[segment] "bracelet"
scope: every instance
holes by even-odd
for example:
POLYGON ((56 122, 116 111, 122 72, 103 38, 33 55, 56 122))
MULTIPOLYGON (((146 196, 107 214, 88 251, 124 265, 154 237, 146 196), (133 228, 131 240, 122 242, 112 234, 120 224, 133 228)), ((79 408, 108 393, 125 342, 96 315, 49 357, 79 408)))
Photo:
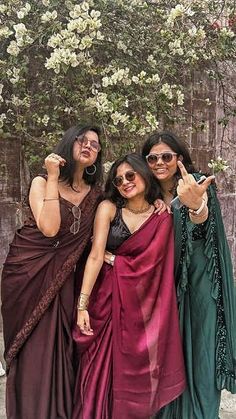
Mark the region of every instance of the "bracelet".
POLYGON ((193 215, 199 215, 202 211, 204 208, 206 203, 205 199, 202 198, 202 202, 200 206, 197 210, 189 209, 189 213, 193 215))
POLYGON ((84 293, 80 293, 78 300, 77 306, 77 310, 81 311, 86 310, 87 310, 89 302, 89 295, 84 293))
POLYGON ((43 201, 44 203, 46 201, 59 200, 59 198, 44 198, 43 201))

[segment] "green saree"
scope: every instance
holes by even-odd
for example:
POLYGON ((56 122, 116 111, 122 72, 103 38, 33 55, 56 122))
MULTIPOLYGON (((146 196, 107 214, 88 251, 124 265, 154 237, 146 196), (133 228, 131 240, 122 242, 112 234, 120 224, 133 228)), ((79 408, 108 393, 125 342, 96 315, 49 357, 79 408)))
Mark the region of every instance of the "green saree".
POLYGON ((223 388, 236 393, 236 304, 231 258, 226 238, 219 204, 214 186, 209 186, 208 191, 209 218, 205 223, 196 226, 189 220, 187 208, 183 207, 179 210, 174 210, 176 270, 176 283, 179 308, 180 327, 182 335, 187 379, 187 390, 177 399, 164 408, 156 417, 163 419, 218 419, 219 415, 220 395, 223 388))

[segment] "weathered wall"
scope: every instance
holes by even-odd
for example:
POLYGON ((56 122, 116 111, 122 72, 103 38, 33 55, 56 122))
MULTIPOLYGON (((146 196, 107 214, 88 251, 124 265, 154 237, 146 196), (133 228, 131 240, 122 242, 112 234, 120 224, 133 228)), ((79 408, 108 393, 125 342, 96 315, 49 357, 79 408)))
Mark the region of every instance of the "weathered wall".
POLYGON ((7 253, 9 244, 12 239, 15 229, 19 226, 21 215, 21 209, 20 204, 26 192, 29 176, 23 159, 21 141, 17 138, 0 139, 0 271, 7 253))
MULTIPOLYGON (((209 169, 208 164, 211 158, 216 158, 219 156, 228 161, 230 168, 226 172, 216 175, 216 182, 227 236, 232 255, 235 273, 236 273, 236 176, 236 144, 235 140, 236 136, 236 118, 232 118, 226 128, 218 122, 223 117, 222 108, 222 95, 215 82, 203 82, 201 77, 196 72, 190 95, 186 104, 189 114, 188 126, 183 127, 182 133, 186 135, 186 130, 193 124, 199 125, 201 122, 205 127, 202 132, 191 132, 185 137, 189 146, 196 167, 204 171, 211 173, 211 169, 209 169), (208 97, 210 105, 205 104, 208 97)), ((236 83, 233 77, 230 81, 236 83)))

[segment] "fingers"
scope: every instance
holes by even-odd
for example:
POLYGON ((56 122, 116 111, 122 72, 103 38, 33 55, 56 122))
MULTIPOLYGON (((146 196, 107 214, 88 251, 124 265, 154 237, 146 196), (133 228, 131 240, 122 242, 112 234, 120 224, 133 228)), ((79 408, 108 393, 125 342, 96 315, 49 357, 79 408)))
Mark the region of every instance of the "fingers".
POLYGON ((167 207, 167 206, 164 201, 160 199, 156 199, 154 203, 155 209, 156 207, 156 209, 155 213, 156 212, 160 215, 166 211, 167 207))
POLYGON ((215 181, 215 177, 216 176, 212 175, 208 177, 207 178, 201 185, 203 187, 204 187, 205 192, 206 191, 210 184, 214 181, 215 181))
POLYGON ((179 160, 178 159, 177 164, 180 170, 181 174, 181 175, 183 178, 189 175, 188 174, 188 173, 185 167, 181 161, 179 160))
POLYGON ((59 165, 64 166, 66 162, 66 160, 59 155, 55 154, 56 153, 52 153, 46 157, 45 162, 59 162, 59 165))
POLYGON ((110 252, 109 251, 105 251, 104 257, 104 261, 109 264, 113 266, 114 264, 115 259, 115 255, 114 255, 110 252))
POLYGON ((77 316, 77 324, 81 332, 82 333, 88 335, 93 335, 93 330, 90 325, 90 319, 87 310, 82 310, 84 311, 78 311, 77 316))

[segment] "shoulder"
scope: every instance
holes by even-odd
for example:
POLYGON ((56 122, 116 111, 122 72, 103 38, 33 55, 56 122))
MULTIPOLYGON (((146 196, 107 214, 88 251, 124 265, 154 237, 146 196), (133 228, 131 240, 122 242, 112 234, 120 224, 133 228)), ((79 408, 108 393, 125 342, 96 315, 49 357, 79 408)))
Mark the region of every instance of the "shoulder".
POLYGON ((34 177, 31 183, 31 188, 34 187, 32 188, 40 186, 45 186, 47 180, 46 176, 42 175, 36 175, 38 176, 34 177))
POLYGON ((115 204, 110 201, 106 199, 107 200, 103 200, 98 206, 98 211, 105 214, 111 214, 111 215, 115 214, 116 210, 116 208, 115 204))

